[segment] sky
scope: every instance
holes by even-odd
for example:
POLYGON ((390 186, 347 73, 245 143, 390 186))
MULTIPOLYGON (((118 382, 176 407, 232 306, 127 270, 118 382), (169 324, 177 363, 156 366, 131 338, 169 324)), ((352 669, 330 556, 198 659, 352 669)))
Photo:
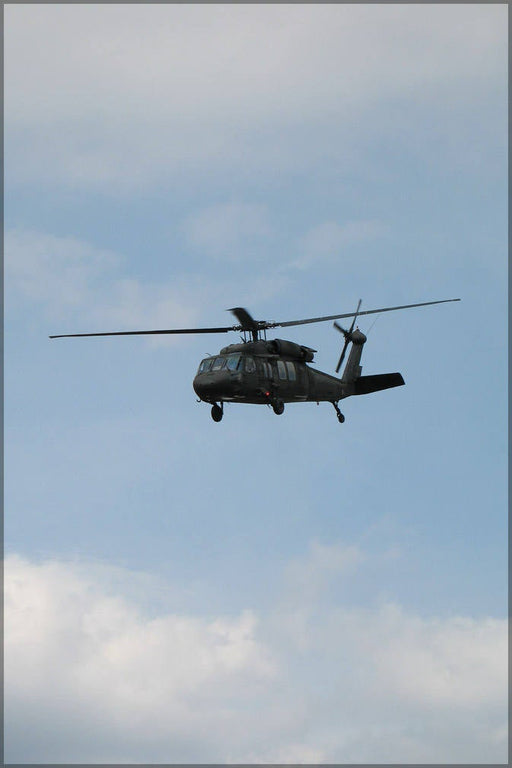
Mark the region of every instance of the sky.
MULTIPOLYGON (((11 763, 506 763, 507 752, 507 5, 493 4, 6 5, 5 19, 5 760, 11 763), (369 335, 362 361, 364 374, 401 371, 406 386, 343 401, 343 426, 329 403, 290 404, 280 417, 264 406, 227 404, 222 423, 213 423, 207 404, 197 402, 191 383, 201 359, 238 340, 237 335, 48 340, 49 334, 232 325, 228 307, 245 306, 257 320, 279 321, 352 311, 361 297, 364 309, 454 298, 461 302, 360 318, 360 329, 369 335)), ((282 329, 277 335, 317 349, 314 366, 333 375, 343 339, 330 322, 282 329)))

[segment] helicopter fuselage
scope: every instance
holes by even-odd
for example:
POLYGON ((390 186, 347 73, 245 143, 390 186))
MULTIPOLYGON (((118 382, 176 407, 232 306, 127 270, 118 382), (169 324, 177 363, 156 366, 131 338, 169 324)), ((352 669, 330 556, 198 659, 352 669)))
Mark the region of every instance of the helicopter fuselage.
POLYGON ((207 403, 226 402, 239 402, 271 405, 277 401, 284 403, 311 401, 323 401, 336 402, 347 395, 341 379, 310 367, 307 363, 312 361, 315 350, 289 341, 275 339, 270 341, 261 340, 232 345, 222 348, 219 354, 202 360, 193 382, 194 389, 199 398, 207 403))

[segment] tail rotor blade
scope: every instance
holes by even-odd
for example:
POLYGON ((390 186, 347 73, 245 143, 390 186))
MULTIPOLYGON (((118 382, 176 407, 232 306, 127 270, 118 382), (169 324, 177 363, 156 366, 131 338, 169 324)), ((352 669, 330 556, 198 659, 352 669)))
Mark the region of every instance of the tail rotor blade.
POLYGON ((344 359, 348 345, 351 340, 352 334, 362 301, 360 298, 350 327, 348 331, 340 326, 337 322, 333 323, 334 327, 338 330, 343 334, 345 338, 345 342, 336 368, 336 373, 338 373, 340 369, 344 359))
POLYGON ((349 332, 350 331, 348 331, 342 327, 335 321, 333 324, 333 325, 335 328, 346 336, 349 332))
POLYGON ((338 363, 336 367, 336 373, 338 373, 340 369, 343 362, 345 356, 346 350, 350 341, 350 338, 348 334, 347 334, 345 338, 345 342, 338 363))
POLYGON ((355 314, 351 325, 349 330, 349 334, 351 334, 354 328, 355 322, 357 318, 362 301, 363 300, 359 299, 355 314))

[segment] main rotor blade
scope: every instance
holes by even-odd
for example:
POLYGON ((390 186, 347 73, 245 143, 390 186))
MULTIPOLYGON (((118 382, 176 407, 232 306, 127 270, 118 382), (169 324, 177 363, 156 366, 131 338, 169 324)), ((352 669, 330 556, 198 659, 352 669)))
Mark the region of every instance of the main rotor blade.
POLYGON ((229 311, 239 320, 242 330, 250 330, 248 331, 258 330, 259 325, 245 308, 238 307, 234 308, 230 308, 229 311))
POLYGON ((65 334, 53 335, 48 338, 83 337, 116 336, 167 334, 195 334, 222 333, 233 331, 275 328, 276 327, 287 327, 339 319, 344 318, 384 312, 429 305, 451 302, 461 300, 458 298, 446 300, 426 302, 357 312, 353 312, 292 321, 278 322, 269 323, 265 321, 254 321, 247 311, 237 307, 235 314, 241 321, 241 325, 224 327, 177 329, 163 329, 143 331, 131 331, 65 334), (242 312, 248 313, 244 319, 242 312))
MULTIPOLYGON (((270 323, 265 324, 267 328, 282 327, 286 327, 321 322, 350 317, 352 317, 357 313, 353 311, 352 312, 299 320, 270 323)), ((418 303, 413 304, 396 306, 358 312, 357 316, 367 315, 371 314, 410 308, 450 302, 456 301, 460 301, 460 298, 453 299, 418 303)))
POLYGON ((204 328, 180 329, 165 329, 159 330, 137 331, 110 332, 94 333, 62 334, 49 336, 49 339, 69 337, 81 337, 104 336, 123 336, 136 335, 167 334, 187 334, 210 333, 218 333, 239 330, 240 326, 232 326, 228 327, 204 328))

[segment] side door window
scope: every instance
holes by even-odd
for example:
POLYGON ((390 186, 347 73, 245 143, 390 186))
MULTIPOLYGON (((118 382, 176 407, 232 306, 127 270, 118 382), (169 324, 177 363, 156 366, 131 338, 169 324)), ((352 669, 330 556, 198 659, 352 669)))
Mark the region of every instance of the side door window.
POLYGON ((250 373, 254 373, 256 370, 256 365, 254 359, 251 357, 246 357, 248 356, 244 357, 244 368, 245 372, 250 373))
POLYGON ((296 372, 295 365, 294 363, 290 361, 286 361, 286 363, 285 363, 288 375, 288 379, 291 381, 296 381, 296 372))
POLYGON ((285 364, 282 360, 278 360, 277 363, 277 367, 278 371, 279 379, 284 380, 288 379, 287 378, 287 370, 285 364))

